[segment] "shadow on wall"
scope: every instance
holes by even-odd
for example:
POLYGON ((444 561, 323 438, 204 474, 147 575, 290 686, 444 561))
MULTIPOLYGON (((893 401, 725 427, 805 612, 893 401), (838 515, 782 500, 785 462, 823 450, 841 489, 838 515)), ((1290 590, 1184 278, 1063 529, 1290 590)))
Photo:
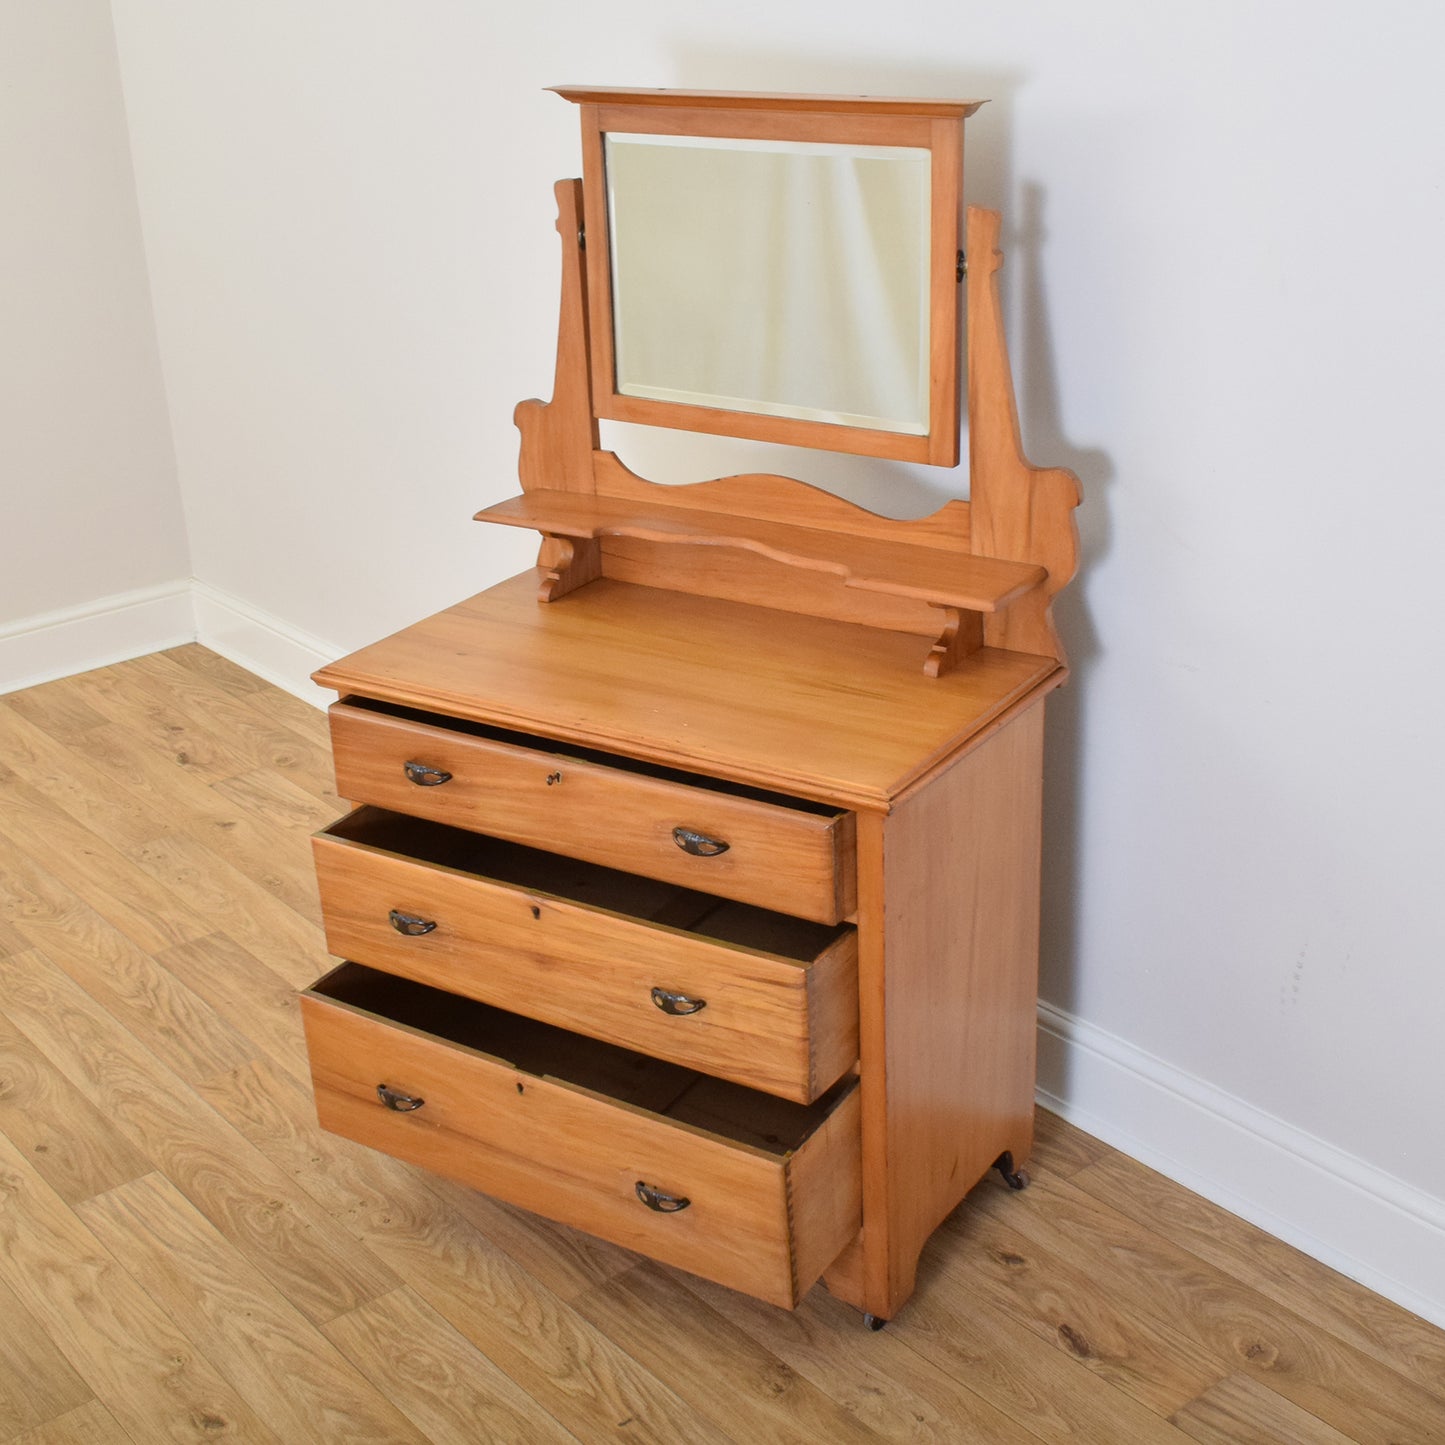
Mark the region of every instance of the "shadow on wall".
POLYGON ((1012 269, 1016 296, 1011 355, 1025 453, 1037 464, 1070 467, 1081 479, 1084 500, 1077 513, 1081 541, 1079 579, 1055 603, 1055 616, 1073 670, 1070 685, 1052 695, 1049 704, 1051 720, 1046 732, 1044 846, 1039 992, 1059 1008, 1072 1012, 1076 997, 1082 834, 1081 791, 1089 676, 1100 649, 1085 602, 1089 572, 1108 552, 1110 533, 1105 495, 1114 466, 1104 450, 1077 446, 1065 433, 1042 261, 1046 239, 1043 186, 1027 181, 1021 185, 1016 224, 1011 229, 1005 217, 1005 275, 1012 269))

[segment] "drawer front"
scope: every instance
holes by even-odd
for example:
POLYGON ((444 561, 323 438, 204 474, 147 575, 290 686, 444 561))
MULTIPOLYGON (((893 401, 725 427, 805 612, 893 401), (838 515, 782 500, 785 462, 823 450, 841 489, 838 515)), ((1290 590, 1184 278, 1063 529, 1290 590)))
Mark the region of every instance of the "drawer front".
POLYGON ((820 922, 835 923, 855 911, 853 815, 823 814, 685 783, 342 703, 331 707, 331 725, 338 791, 342 797, 440 821, 820 922))
MULTIPOLYGON (((857 1089, 847 1091, 795 1151, 779 1156, 585 1088, 534 1072, 335 997, 337 976, 368 972, 348 963, 301 998, 319 1117, 323 1127, 523 1207, 774 1303, 791 1308, 858 1231, 861 1209, 857 1089), (386 1089, 397 1108, 383 1104, 378 1088, 386 1089)), ((385 1007, 386 993, 368 985, 366 1002, 385 1007)), ((663 1080, 663 1093, 671 1092, 677 1081, 663 1080)))
MULTIPOLYGON (((313 840, 328 947, 333 954, 800 1102, 809 1103, 836 1081, 857 1059, 856 940, 851 928, 831 937, 822 928, 693 895, 692 912, 711 908, 724 917, 697 923, 725 937, 647 922, 626 911, 633 906, 684 916, 681 891, 579 865, 602 879, 589 890, 604 906, 592 906, 546 890, 565 886, 568 862, 534 854, 539 868, 512 868, 541 885, 528 887, 414 859, 361 838, 404 847, 406 820, 365 808, 313 840), (818 955, 800 960, 766 948, 786 949, 789 931, 827 938, 818 955), (726 940, 730 931, 754 947, 726 940)), ((528 851, 460 835, 517 856, 528 851)))

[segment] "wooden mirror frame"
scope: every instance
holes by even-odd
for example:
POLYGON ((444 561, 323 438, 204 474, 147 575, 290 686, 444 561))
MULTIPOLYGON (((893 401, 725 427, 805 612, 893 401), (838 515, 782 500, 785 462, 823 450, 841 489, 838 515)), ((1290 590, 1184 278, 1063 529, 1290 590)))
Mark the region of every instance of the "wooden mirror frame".
POLYGON ((958 375, 963 121, 984 102, 565 87, 552 88, 581 109, 585 214, 596 221, 587 231, 586 257, 593 412, 599 418, 950 467, 959 461, 959 379, 958 375), (603 136, 612 132, 920 148, 931 154, 929 280, 929 418, 923 435, 624 395, 615 388, 613 293, 603 136))

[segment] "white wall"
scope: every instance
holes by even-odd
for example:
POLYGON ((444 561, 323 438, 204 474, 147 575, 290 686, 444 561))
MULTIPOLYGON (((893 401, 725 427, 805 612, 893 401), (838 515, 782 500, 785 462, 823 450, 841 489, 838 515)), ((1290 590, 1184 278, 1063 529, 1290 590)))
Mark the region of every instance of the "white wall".
MULTIPOLYGON (((355 646, 527 563, 528 540, 466 519, 515 487, 514 401, 550 391, 557 258, 549 182, 578 170, 574 111, 540 87, 562 82, 994 96, 969 128, 969 196, 1004 208, 1013 234, 1006 277, 1027 444, 1038 462, 1074 465, 1086 483, 1084 579, 1062 608, 1078 671, 1051 718, 1044 1083, 1050 1097, 1090 1127, 1420 1309, 1445 1321, 1445 1153, 1440 1106, 1445 944, 1437 886, 1442 789, 1438 555, 1445 508, 1434 448, 1445 358, 1439 265, 1445 238, 1435 77, 1445 20, 1411 0, 1356 4, 907 3, 622 0, 607 6, 264 0, 228 7, 113 0, 158 323, 197 575, 244 620, 323 650, 355 646)), ((957 478, 820 457, 807 470, 897 512, 923 511, 962 485, 957 478)), ((628 460, 698 476, 756 464, 753 450, 624 437, 628 460)))
POLYGON ((104 0, 67 0, 62 5, 0 0, 0 159, 4 214, 0 235, 0 690, 163 641, 189 626, 187 550, 145 269, 109 7, 104 0))

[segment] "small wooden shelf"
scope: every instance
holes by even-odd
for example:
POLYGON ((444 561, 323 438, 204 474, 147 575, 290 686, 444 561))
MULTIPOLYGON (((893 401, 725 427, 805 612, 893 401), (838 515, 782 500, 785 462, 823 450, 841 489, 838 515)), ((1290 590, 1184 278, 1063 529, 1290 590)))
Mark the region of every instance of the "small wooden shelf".
POLYGON ((742 548, 799 568, 837 574, 847 586, 921 600, 936 606, 980 613, 995 613, 1044 582, 1047 572, 1040 565, 971 555, 924 544, 846 535, 837 532, 698 509, 559 490, 533 490, 478 512, 475 520, 538 530, 542 534, 575 542, 614 537, 660 542, 742 548))

